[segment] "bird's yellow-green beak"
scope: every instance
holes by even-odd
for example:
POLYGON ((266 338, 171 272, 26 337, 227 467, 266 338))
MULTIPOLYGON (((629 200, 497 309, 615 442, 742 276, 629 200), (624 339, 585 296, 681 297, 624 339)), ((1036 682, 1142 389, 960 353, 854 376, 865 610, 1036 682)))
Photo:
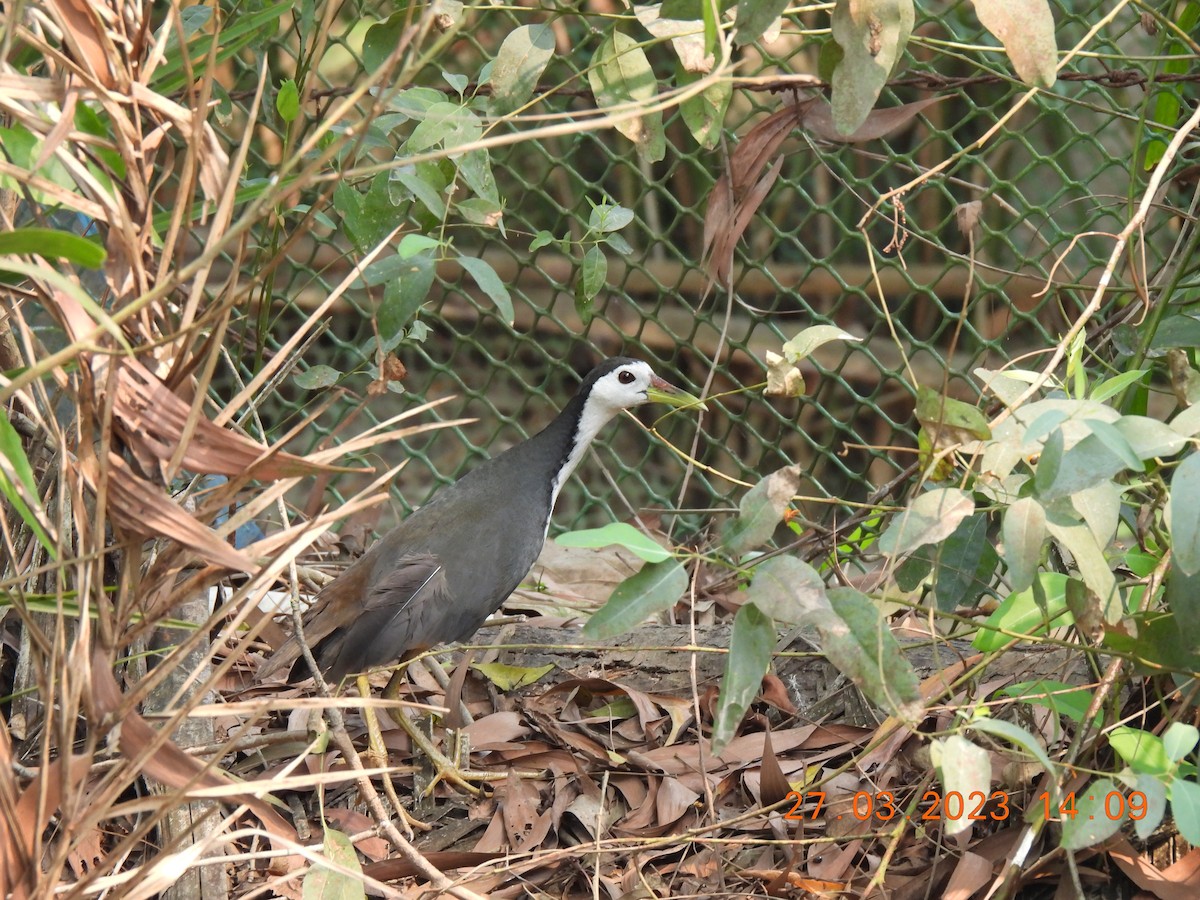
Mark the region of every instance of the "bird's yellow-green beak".
POLYGON ((673 385, 656 375, 651 381, 651 385, 647 390, 647 401, 660 403, 677 408, 696 408, 707 411, 707 407, 701 400, 689 393, 673 385))

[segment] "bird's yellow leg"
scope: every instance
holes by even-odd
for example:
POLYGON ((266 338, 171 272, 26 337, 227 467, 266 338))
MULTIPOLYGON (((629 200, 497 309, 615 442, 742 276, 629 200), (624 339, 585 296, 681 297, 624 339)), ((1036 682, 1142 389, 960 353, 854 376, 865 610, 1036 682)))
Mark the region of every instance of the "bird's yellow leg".
MULTIPOLYGON (((433 778, 421 795, 428 796, 439 781, 444 781, 469 794, 478 795, 481 791, 472 782, 505 780, 507 773, 497 772, 471 771, 460 768, 460 742, 455 741, 455 759, 450 759, 436 747, 431 737, 423 732, 418 724, 409 719, 403 710, 398 710, 395 718, 410 737, 415 748, 423 752, 436 772, 433 778)), ((395 672, 382 694, 385 699, 396 700, 402 687, 404 667, 395 672)))
MULTIPOLYGON (((368 734, 368 749, 366 754, 369 764, 373 767, 386 769, 389 764, 387 748, 384 742, 379 721, 373 708, 368 704, 364 704, 362 711, 368 734)), ((414 830, 429 831, 433 827, 411 815, 401 802, 388 772, 384 770, 382 777, 384 792, 401 818, 410 838, 414 830)), ((357 677, 356 683, 360 696, 365 699, 370 696, 370 684, 365 674, 357 677)))

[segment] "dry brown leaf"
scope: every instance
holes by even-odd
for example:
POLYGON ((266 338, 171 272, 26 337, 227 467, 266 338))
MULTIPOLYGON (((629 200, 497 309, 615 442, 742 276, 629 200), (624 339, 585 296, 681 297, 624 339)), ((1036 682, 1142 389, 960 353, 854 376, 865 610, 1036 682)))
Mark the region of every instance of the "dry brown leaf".
POLYGON ((656 778, 646 779, 648 789, 642 801, 639 805, 630 804, 630 812, 618 824, 616 830, 624 834, 641 834, 656 824, 659 818, 657 814, 657 796, 661 786, 662 779, 656 778))
POLYGON ((701 258, 707 260, 706 267, 710 277, 719 284, 727 283, 732 271, 733 252, 738 241, 779 172, 778 164, 765 176, 759 176, 797 122, 802 105, 785 107, 755 125, 743 138, 730 156, 728 167, 714 186, 706 209, 701 258))
MULTIPOLYGON (((205 562, 237 571, 252 573, 259 570, 257 563, 224 541, 213 531, 195 519, 167 496, 164 491, 138 475, 121 457, 110 450, 109 457, 108 499, 112 513, 122 526, 133 534, 168 538, 196 552, 205 562)), ((90 466, 80 459, 82 472, 94 491, 98 482, 93 458, 90 466)))
POLYGON ((846 143, 867 141, 879 138, 912 120, 920 111, 948 97, 934 97, 901 106, 872 111, 863 125, 848 137, 839 135, 833 125, 831 108, 822 98, 812 98, 782 108, 756 124, 743 138, 730 156, 728 168, 713 187, 706 210, 701 255, 710 278, 718 284, 726 284, 732 275, 733 255, 737 244, 778 176, 782 160, 781 156, 767 168, 794 127, 802 127, 819 139, 846 143))
POLYGON ((655 800, 655 809, 659 825, 670 825, 679 820, 692 806, 700 797, 699 793, 684 786, 678 779, 671 777, 664 777, 661 781, 655 800))
POLYGON ((770 882, 778 882, 810 893, 817 896, 832 895, 842 892, 849 891, 849 885, 844 882, 823 881, 815 879, 803 877, 793 870, 787 869, 745 869, 740 874, 746 878, 752 878, 770 882))
POLYGON ((822 98, 806 106, 802 115, 801 126, 820 140, 839 143, 860 143, 881 138, 911 121, 921 112, 930 106, 948 99, 950 95, 941 95, 893 107, 872 109, 864 123, 849 136, 839 134, 833 124, 831 107, 822 98))
POLYGON ((991 880, 993 873, 992 863, 977 854, 968 851, 963 853, 958 861, 942 895, 945 900, 967 900, 991 880))
POLYGON ((471 749, 483 751, 493 749, 519 741, 531 735, 531 730, 520 714, 514 711, 501 711, 479 718, 460 731, 469 738, 471 749))
POLYGON ((805 380, 800 370, 781 355, 768 350, 765 355, 765 360, 767 364, 767 386, 764 391, 765 396, 775 396, 798 397, 803 396, 806 391, 805 380))
POLYGON ((75 876, 80 879, 86 875, 97 870, 105 855, 102 843, 104 833, 97 827, 89 827, 85 833, 74 840, 67 851, 67 862, 75 876))
MULTIPOLYGON (((422 853, 426 861, 442 871, 479 866, 506 855, 500 852, 432 851, 422 853)), ((412 864, 402 858, 390 858, 367 864, 363 868, 363 872, 367 877, 380 881, 389 881, 421 875, 412 864)))
POLYGON ((781 768, 772 746, 770 728, 763 732, 763 745, 762 760, 760 770, 760 803, 764 806, 771 806, 786 799, 792 789, 781 768))
POLYGON ((961 233, 966 236, 975 231, 981 218, 982 202, 978 200, 961 203, 955 208, 956 223, 961 233))
POLYGON ((12 765, 12 748, 8 725, 0 714, 0 782, 0 895, 7 896, 15 891, 15 881, 10 879, 10 873, 21 871, 30 871, 31 867, 22 853, 23 846, 15 836, 21 831, 19 822, 9 822, 7 811, 16 809, 18 795, 15 775, 12 765))
POLYGON ((795 715, 797 711, 794 705, 786 687, 780 678, 772 673, 768 673, 763 679, 760 699, 789 716, 795 715))
MULTIPOLYGON (((84 0, 50 0, 49 5, 57 14, 57 19, 63 30, 64 40, 72 49, 75 60, 85 72, 90 73, 98 83, 107 88, 115 88, 116 82, 108 64, 110 58, 106 48, 111 47, 111 42, 104 39, 104 28, 100 20, 101 4, 93 4, 84 0)), ((113 59, 121 56, 114 54, 113 59)))
POLYGON ((40 870, 36 862, 38 842, 47 824, 40 816, 49 816, 58 811, 64 786, 74 791, 89 772, 89 759, 82 755, 70 755, 66 779, 62 775, 63 759, 53 760, 40 770, 22 793, 17 794, 11 759, 11 746, 7 729, 0 718, 0 762, 5 763, 2 792, 5 800, 2 810, 11 812, 12 819, 0 814, 0 887, 16 900, 32 896, 36 888, 32 880, 40 870), (24 873, 27 881, 22 883, 17 873, 24 873))
MULTIPOLYGON (((175 394, 155 375, 137 360, 123 359, 118 362, 116 395, 114 399, 114 414, 117 430, 143 461, 165 462, 171 459, 184 434, 192 414, 191 406, 175 394)), ((245 474, 260 480, 275 480, 327 471, 347 471, 334 467, 316 464, 277 449, 264 447, 233 431, 217 426, 203 416, 198 416, 180 462, 184 468, 197 473, 221 474, 231 477, 245 474)))
MULTIPOLYGON (((227 788, 236 784, 217 769, 207 767, 201 760, 184 752, 174 742, 158 733, 136 712, 123 708, 123 697, 112 672, 109 652, 97 642, 93 650, 91 672, 93 710, 89 720, 95 723, 107 719, 110 728, 120 724, 116 732, 118 747, 127 760, 141 760, 141 773, 168 787, 183 791, 193 787, 227 788)), ((294 829, 277 814, 270 804, 253 793, 263 786, 255 782, 247 782, 245 790, 236 794, 238 801, 254 813, 272 837, 280 839, 280 847, 299 842, 294 829)), ((277 857, 273 862, 286 870, 296 867, 302 860, 299 856, 277 857)))
POLYGON ((816 845, 810 851, 805 861, 808 874, 821 881, 844 883, 856 856, 861 852, 863 841, 859 839, 850 841, 843 845, 816 845))
POLYGON ((1200 890, 1196 856, 1200 851, 1192 850, 1182 859, 1173 865, 1172 869, 1192 857, 1188 866, 1190 877, 1180 878, 1170 878, 1167 873, 1157 868, 1151 861, 1134 849, 1123 836, 1118 835, 1111 839, 1106 847, 1108 854, 1134 883, 1160 900, 1194 900, 1200 890))
POLYGON ((540 845, 549 832, 551 821, 550 813, 539 813, 540 795, 533 783, 517 776, 515 772, 510 771, 507 779, 497 790, 505 830, 510 847, 517 852, 532 850, 540 845))

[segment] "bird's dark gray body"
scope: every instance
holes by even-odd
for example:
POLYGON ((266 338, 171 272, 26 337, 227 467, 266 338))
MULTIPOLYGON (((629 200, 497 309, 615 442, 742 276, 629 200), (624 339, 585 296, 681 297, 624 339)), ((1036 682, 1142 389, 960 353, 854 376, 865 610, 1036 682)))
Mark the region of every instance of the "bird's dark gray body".
MULTIPOLYGON (((332 682, 434 645, 465 639, 475 632, 525 578, 542 549, 558 489, 573 470, 599 429, 621 410, 651 399, 679 406, 696 400, 658 378, 644 362, 616 357, 600 364, 587 375, 577 393, 543 431, 473 469, 403 521, 320 593, 304 618, 304 635, 320 668, 332 682)), ((298 642, 292 637, 260 668, 260 677, 292 662, 290 680, 301 680, 310 673, 300 658, 298 642)))
POLYGON ((531 569, 542 549, 551 512, 552 484, 549 478, 526 485, 520 503, 514 502, 514 491, 531 463, 557 471, 568 454, 572 437, 561 417, 535 437, 477 466, 412 514, 353 565, 371 569, 367 582, 376 586, 367 598, 361 618, 315 649, 317 661, 334 681, 349 673, 394 661, 406 652, 464 639, 474 633, 519 585, 531 569), (395 579, 408 567, 396 563, 406 558, 429 574, 429 581, 412 585, 413 579, 395 579), (469 564, 442 565, 440 572, 431 571, 444 560, 464 561, 469 564), (402 594, 415 585, 422 589, 406 602, 402 594))

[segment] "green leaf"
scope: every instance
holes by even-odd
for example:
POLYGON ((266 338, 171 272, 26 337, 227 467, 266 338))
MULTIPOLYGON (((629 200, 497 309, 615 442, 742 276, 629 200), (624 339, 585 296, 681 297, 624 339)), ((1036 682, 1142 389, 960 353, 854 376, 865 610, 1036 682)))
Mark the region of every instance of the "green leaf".
MULTIPOLYGON (((1164 129, 1174 130, 1178 122, 1182 108, 1182 84, 1157 84, 1154 94, 1154 107, 1150 120, 1164 129)), ((1163 62, 1162 73, 1170 75, 1182 75, 1188 73, 1191 54, 1190 47, 1172 33, 1162 50, 1163 56, 1172 57, 1163 62)), ((1200 21, 1200 4, 1192 0, 1182 7, 1175 22, 1180 34, 1191 35, 1200 21)), ((1152 137, 1147 143, 1143 169, 1150 171, 1161 161, 1168 145, 1167 141, 1160 137, 1152 137)), ((1161 133, 1159 129, 1153 129, 1152 134, 1161 133)))
POLYGON ((487 149, 483 148, 466 152, 457 158, 457 171, 462 179, 477 197, 491 201, 496 205, 500 206, 500 199, 494 176, 490 155, 487 149))
POLYGON ((377 324, 379 336, 385 347, 401 336, 404 330, 428 298, 436 273, 436 263, 431 253, 422 252, 403 262, 403 268, 395 279, 386 282, 384 296, 377 313, 377 324))
POLYGON ((388 58, 403 40, 405 31, 409 23, 410 16, 407 10, 402 9, 392 14, 388 19, 370 26, 363 37, 362 56, 364 70, 368 72, 376 72, 384 66, 388 58))
POLYGON ((506 693, 535 683, 557 667, 553 663, 538 667, 524 667, 514 666, 497 662, 490 663, 473 663, 471 667, 482 674, 501 691, 506 693))
MULTIPOLYGON (((1061 428, 1056 427, 1045 440, 1036 467, 1034 479, 1035 490, 1040 494, 1046 494, 1057 479, 1064 451, 1064 436, 1061 428)), ((1034 431, 1035 422, 1027 431, 1026 443, 1030 440, 1029 433, 1034 431)))
POLYGON ((151 86, 159 95, 170 96, 183 89, 186 78, 200 79, 205 73, 210 63, 209 56, 213 41, 217 40, 213 63, 219 66, 256 42, 264 47, 269 42, 267 38, 278 34, 281 23, 295 11, 295 0, 284 0, 250 11, 242 11, 224 21, 217 37, 207 32, 197 32, 188 43, 186 54, 177 50, 166 55, 161 66, 156 67, 151 78, 151 86), (191 70, 185 73, 183 61, 186 57, 191 59, 191 70))
MULTIPOLYGON (((1129 616, 1129 629, 1137 629, 1134 635, 1115 630, 1107 630, 1104 635, 1104 646, 1126 655, 1133 661, 1134 671, 1144 676, 1169 671, 1189 673, 1200 671, 1200 653, 1195 639, 1190 636, 1200 629, 1195 616, 1180 615, 1173 611, 1169 612, 1150 611, 1129 616)), ((1182 580, 1194 583, 1200 579, 1180 576, 1182 580)), ((1171 592, 1170 585, 1175 579, 1169 574, 1168 597, 1171 592)))
POLYGON ((525 104, 532 95, 538 82, 555 51, 554 33, 548 23, 521 26, 510 32, 501 45, 490 74, 490 79, 493 89, 490 106, 493 115, 502 116, 525 104))
POLYGON ((455 204, 455 208, 464 220, 472 224, 492 228, 499 227, 503 235, 503 207, 491 200, 476 197, 460 201, 455 204))
POLYGON ((354 874, 346 874, 320 864, 319 859, 303 877, 302 890, 302 900, 365 900, 366 896, 362 880, 362 869, 355 850, 348 836, 328 826, 324 827, 324 855, 329 861, 354 874))
POLYGON ((821 636, 821 646, 827 658, 861 690, 874 703, 905 721, 912 722, 919 720, 922 714, 918 677, 882 615, 878 603, 853 588, 833 588, 826 593, 836 617, 825 617, 825 621, 817 623, 821 636))
POLYGON ((420 233, 408 233, 402 237, 397 247, 398 256, 403 260, 409 259, 425 251, 432 250, 440 247, 440 242, 434 238, 420 233))
POLYGON ((1168 758, 1173 761, 1178 762, 1192 752, 1200 738, 1200 730, 1191 724, 1180 722, 1172 722, 1165 731, 1162 737, 1164 750, 1168 758))
MULTIPOLYGON (((400 195, 415 197, 437 221, 444 221, 447 215, 447 204, 445 191, 448 184, 447 180, 436 163, 425 162, 414 165, 400 166, 390 171, 386 176, 394 195, 397 186, 401 189, 393 199, 399 199, 400 195)), ((368 249, 373 244, 367 244, 368 249)))
POLYGON ((1181 836, 1194 846, 1200 843, 1200 784, 1193 780, 1177 779, 1170 785, 1171 808, 1175 824, 1181 836))
MULTIPOLYGON (((680 105, 681 115, 692 136, 702 148, 713 149, 720 140, 727 110, 732 96, 732 84, 724 79, 709 86, 702 91, 683 100, 680 105)), ((687 71, 681 63, 677 63, 675 75, 677 86, 683 88, 700 79, 703 75, 687 71)))
POLYGON ((881 536, 878 545, 881 552, 890 556, 900 555, 923 545, 942 541, 955 531, 963 520, 974 512, 975 506, 973 499, 967 492, 953 488, 940 488, 925 492, 912 501, 907 509, 897 514, 881 536))
POLYGON ((474 113, 457 103, 443 101, 431 105, 426 111, 424 119, 418 124, 404 144, 402 149, 409 154, 415 154, 439 145, 449 149, 478 141, 482 135, 482 124, 474 113))
POLYGON ((858 342, 862 339, 833 325, 816 325, 805 329, 783 344, 782 353, 789 362, 797 363, 806 359, 822 345, 835 341, 849 341, 858 342))
POLYGON ((842 135, 849 136, 865 122, 889 76, 900 60, 912 29, 915 17, 912 0, 837 0, 832 17, 832 36, 844 54, 831 75, 833 123, 842 135))
POLYGON ((585 254, 581 262, 577 296, 585 303, 590 304, 606 285, 608 266, 607 258, 598 245, 593 245, 585 254))
POLYGON ((1052 87, 1056 82, 1057 53, 1054 22, 1048 0, 974 0, 975 9, 981 24, 1001 42, 1017 74, 1025 83, 1045 88, 1052 87))
POLYGON ((294 79, 287 79, 280 84, 276 98, 276 110, 283 122, 291 123, 300 112, 300 101, 298 88, 294 79))
POLYGON ((1194 453, 1185 458, 1176 469, 1172 477, 1170 493, 1166 503, 1165 517, 1171 536, 1171 544, 1175 564, 1185 573, 1189 575, 1200 573, 1200 454, 1194 453))
POLYGON ((445 95, 440 91, 433 88, 423 87, 411 87, 398 92, 388 101, 388 106, 405 121, 413 119, 422 120, 435 104, 445 102, 445 95))
MULTIPOLYGON (((614 30, 601 43, 588 70, 588 79, 598 107, 603 110, 631 103, 649 104, 657 98, 657 81, 645 53, 633 38, 614 30)), ((665 157, 666 144, 661 111, 613 123, 616 129, 635 144, 639 153, 647 162, 657 162, 665 157)))
POLYGON ((1146 840, 1159 826, 1165 816, 1167 803, 1166 786, 1158 777, 1147 774, 1138 774, 1134 781, 1134 789, 1141 792, 1145 798, 1145 816, 1134 821, 1134 830, 1139 839, 1146 840))
POLYGON ((178 52, 179 42, 179 31, 182 30, 184 42, 187 41, 212 19, 212 8, 199 4, 182 7, 179 12, 179 29, 172 22, 164 25, 167 30, 166 52, 178 52))
POLYGON ((1054 772, 1054 767, 1041 742, 1025 729, 1010 722, 979 715, 968 723, 969 728, 996 736, 1022 749, 1039 762, 1045 771, 1049 773, 1054 772))
POLYGON ((1109 745, 1135 772, 1167 777, 1175 768, 1175 764, 1168 755, 1162 739, 1152 733, 1127 726, 1115 726, 1108 735, 1109 745))
POLYGON ((1186 439, 1171 427, 1156 419, 1143 416, 1127 415, 1122 417, 1111 426, 1122 435, 1135 456, 1140 460, 1172 457, 1181 451, 1188 443, 1186 439))
POLYGON ((554 243, 556 239, 550 232, 541 229, 535 236, 529 247, 529 252, 532 253, 554 243))
POLYGON ((614 232, 632 223, 634 219, 634 212, 617 204, 607 203, 596 204, 591 211, 589 215, 588 229, 593 232, 604 233, 614 232))
POLYGON ((1035 487, 1040 498, 1047 502, 1091 488, 1112 478, 1129 467, 1127 460, 1111 449, 1104 439, 1094 432, 1088 435, 1057 457, 1057 463, 1051 470, 1053 478, 1043 478, 1043 467, 1053 459, 1052 449, 1056 444, 1061 447, 1063 430, 1058 428, 1049 438, 1035 474, 1035 487))
POLYGON ((988 440, 992 435, 986 418, 978 407, 952 398, 945 397, 927 387, 918 388, 915 414, 919 422, 936 439, 935 443, 938 449, 973 440, 988 440))
POLYGON ((456 93, 462 98, 467 87, 470 82, 467 76, 460 74, 452 73, 442 70, 440 74, 456 93))
POLYGON ((1119 831, 1129 816, 1128 805, 1120 788, 1110 778, 1101 778, 1093 781, 1076 793, 1075 815, 1062 815, 1060 823, 1061 831, 1060 845, 1066 850, 1077 850, 1095 846, 1119 831))
POLYGON ((1025 703, 1050 709, 1059 715, 1064 716, 1077 723, 1081 723, 1086 715, 1092 701, 1092 695, 1089 691, 1062 682, 1050 680, 1037 680, 1015 684, 1000 690, 998 695, 1011 697, 1025 703))
POLYGON ((591 617, 583 629, 583 634, 590 639, 606 639, 630 632, 648 618, 673 606, 687 589, 688 579, 687 572, 678 560, 672 558, 656 563, 650 563, 618 585, 607 603, 591 617))
POLYGON ((950 610, 963 606, 972 607, 991 584, 999 561, 999 556, 988 536, 988 519, 983 513, 977 513, 964 519, 950 536, 938 546, 934 584, 934 594, 939 609, 950 610))
POLYGON ((0 454, 8 464, 0 468, 0 491, 39 541, 52 559, 58 560, 57 550, 54 543, 41 524, 41 517, 25 501, 10 478, 9 471, 24 489, 24 493, 32 503, 39 505, 40 501, 32 468, 26 455, 19 435, 9 420, 6 410, 0 405, 0 454))
POLYGON ((389 173, 380 173, 371 182, 365 195, 343 181, 335 187, 333 198, 334 208, 342 215, 344 228, 356 247, 362 252, 366 252, 388 236, 397 224, 398 215, 389 193, 389 173))
POLYGON ((1139 381, 1148 373, 1148 369, 1138 369, 1121 373, 1117 375, 1097 383, 1093 388, 1089 398, 1097 402, 1102 402, 1118 394, 1131 385, 1139 381))
POLYGON ((772 537, 777 526, 783 519, 799 489, 800 471, 799 466, 790 466, 777 470, 761 480, 745 494, 739 503, 739 514, 724 526, 721 533, 721 544, 731 556, 738 557, 768 542, 772 537))
POLYGON ((1011 634, 1029 636, 1045 633, 1047 622, 1056 625, 1066 625, 1071 621, 1066 602, 1066 586, 1069 579, 1066 575, 1054 572, 1042 572, 1037 576, 1046 597, 1046 610, 1045 615, 1036 600, 1034 588, 1012 592, 986 620, 972 642, 973 648, 983 651, 999 650, 1019 639, 1011 634))
POLYGON ((789 4, 788 0, 738 0, 734 41, 740 45, 748 44, 756 40, 779 19, 789 4))
MULTIPOLYGON (((1180 644, 1200 651, 1200 573, 1190 575, 1180 570, 1178 557, 1172 557, 1166 577, 1166 606, 1174 616, 1174 623, 1180 644)), ((1157 650, 1146 659, 1164 662, 1170 658, 1165 644, 1159 651, 1157 643, 1150 643, 1157 650)), ((1149 637, 1139 629, 1138 637, 1149 637)), ((1177 643, 1173 639, 1169 644, 1177 643)))
POLYGON ((1120 430, 1114 425, 1098 419, 1085 419, 1084 421, 1101 444, 1122 462, 1126 468, 1139 472, 1145 470, 1141 459, 1120 430))
POLYGON ((1004 513, 1002 531, 1004 546, 1004 557, 1007 564, 1011 586, 1014 591, 1023 591, 1031 587, 1042 559, 1042 551, 1047 537, 1045 508, 1033 497, 1017 499, 1004 513))
POLYGON ((333 207, 341 217, 344 228, 353 241, 356 234, 365 231, 365 224, 362 220, 362 195, 354 187, 344 180, 339 180, 334 189, 332 196, 333 207))
MULTIPOLYGON (((931 758, 946 795, 956 791, 963 798, 989 795, 991 784, 991 761, 989 752, 961 735, 952 735, 944 739, 935 739, 930 743, 931 758)), ((971 827, 972 821, 967 814, 955 818, 949 818, 946 823, 946 834, 956 834, 971 827)))
POLYGON ((761 689, 762 681, 769 667, 776 638, 775 626, 771 618, 748 602, 740 608, 735 616, 730 641, 730 648, 714 718, 711 749, 714 754, 720 754, 734 736, 748 708, 761 689))
MULTIPOLYGON (((106 252, 100 244, 93 240, 59 230, 36 227, 24 227, 0 233, 0 254, 37 254, 47 259, 61 258, 88 268, 101 268, 105 262, 106 252)), ((3 261, 0 261, 0 268, 4 267, 3 261)))
POLYGON ((1056 511, 1047 516, 1046 526, 1052 537, 1069 550, 1084 582, 1098 596, 1105 621, 1112 624, 1119 620, 1124 611, 1116 581, 1109 563, 1090 528, 1083 521, 1076 521, 1061 515, 1056 511))
MULTIPOLYGON (((660 13, 660 18, 687 21, 701 20, 704 15, 704 6, 709 5, 712 0, 664 0, 660 13)), ((719 11, 723 13, 734 6, 736 0, 719 0, 718 5, 719 11)))
POLYGON ((307 390, 311 390, 328 387, 336 384, 343 374, 338 370, 326 365, 314 365, 306 371, 295 375, 293 379, 297 386, 307 390))
POLYGON ((672 557, 670 552, 644 533, 628 523, 614 522, 599 528, 580 530, 565 533, 556 538, 556 543, 566 547, 587 548, 597 548, 615 545, 623 547, 649 563, 661 562, 672 557))
POLYGON ((747 600, 776 621, 800 623, 815 615, 820 617, 830 609, 824 582, 818 572, 805 562, 790 556, 776 556, 763 561, 752 568, 752 580, 747 589, 747 600))
POLYGON ((460 256, 458 261, 471 276, 479 287, 493 302, 505 323, 511 325, 514 319, 514 309, 509 292, 491 265, 482 258, 464 256, 460 256))

